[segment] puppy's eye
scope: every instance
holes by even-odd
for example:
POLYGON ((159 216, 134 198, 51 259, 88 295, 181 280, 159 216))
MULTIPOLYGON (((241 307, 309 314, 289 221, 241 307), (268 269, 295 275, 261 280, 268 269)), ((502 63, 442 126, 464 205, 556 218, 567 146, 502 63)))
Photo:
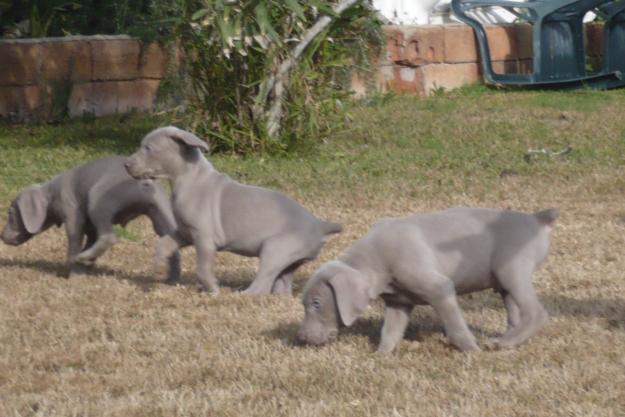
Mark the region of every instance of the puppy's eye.
POLYGON ((321 305, 321 304, 319 299, 313 299, 312 304, 313 309, 318 311, 321 305))
POLYGON ((148 145, 147 144, 144 148, 146 152, 149 152, 147 153, 151 152, 152 148, 148 145))

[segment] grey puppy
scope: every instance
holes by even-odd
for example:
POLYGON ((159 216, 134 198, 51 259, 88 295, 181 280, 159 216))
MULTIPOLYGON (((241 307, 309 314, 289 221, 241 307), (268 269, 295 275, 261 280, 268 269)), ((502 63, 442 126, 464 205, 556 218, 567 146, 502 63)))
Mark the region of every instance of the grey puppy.
POLYGON ((532 274, 547 255, 549 247, 549 231, 559 212, 553 209, 530 214, 506 210, 490 209, 456 208, 430 214, 416 215, 404 218, 384 220, 374 225, 364 237, 357 241, 338 259, 322 265, 305 286, 303 297, 305 316, 296 338, 303 343, 319 345, 337 336, 340 324, 350 326, 364 311, 371 299, 381 296, 385 303, 384 321, 378 351, 391 352, 403 337, 414 305, 430 304, 443 322, 446 335, 455 346, 463 351, 480 350, 463 317, 455 295, 493 288, 502 296, 507 312, 507 329, 503 336, 495 341, 499 346, 513 346, 522 343, 539 330, 549 317, 538 300, 532 282, 532 274))
POLYGON ((128 158, 126 165, 128 171, 134 178, 167 178, 171 181, 173 209, 178 228, 176 232, 160 239, 157 249, 157 268, 162 269, 165 259, 177 249, 190 245, 195 245, 197 261, 197 275, 204 288, 214 294, 219 292, 218 282, 212 271, 216 251, 228 251, 245 256, 260 257, 260 268, 253 282, 244 292, 251 294, 281 293, 292 294, 292 273, 303 263, 316 257, 328 235, 342 231, 341 225, 320 220, 299 204, 282 193, 263 188, 241 184, 216 170, 202 154, 200 150, 208 150, 208 144, 189 132, 170 126, 153 130, 144 138, 138 151, 128 158))
MULTIPOLYGON (((162 236, 176 229, 169 196, 161 185, 152 181, 139 181, 129 176, 124 167, 125 156, 110 156, 83 164, 67 171, 42 184, 35 184, 23 189, 10 205, 8 221, 2 232, 1 238, 6 244, 19 245, 52 226, 64 224, 68 240, 67 261, 70 267, 70 274, 84 271, 81 265, 90 265, 117 241, 113 228, 114 223, 124 225, 140 215, 147 215, 151 220, 156 234, 162 236)), ((177 280, 180 274, 179 253, 172 253, 167 262, 169 266, 169 280, 177 280)))

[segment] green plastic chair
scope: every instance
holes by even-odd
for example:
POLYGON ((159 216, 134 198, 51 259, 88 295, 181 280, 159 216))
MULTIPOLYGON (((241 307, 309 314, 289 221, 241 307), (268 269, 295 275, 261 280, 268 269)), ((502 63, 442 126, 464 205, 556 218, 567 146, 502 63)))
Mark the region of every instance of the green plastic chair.
MULTIPOLYGON (((621 21, 622 9, 618 13, 616 4, 620 5, 620 1, 610 0, 530 0, 526 2, 507 0, 452 0, 452 8, 456 16, 474 29, 480 49, 484 79, 488 84, 544 88, 613 88, 625 86, 625 66, 620 66, 619 55, 615 53, 611 55, 611 63, 607 65, 606 60, 599 73, 589 73, 586 69, 586 60, 584 42, 583 17, 588 12, 606 4, 614 14, 614 25, 619 29, 613 30, 606 28, 609 32, 608 36, 614 37, 616 44, 623 34, 621 21), (479 21, 467 14, 471 10, 486 7, 501 7, 533 26, 533 70, 531 74, 497 74, 493 71, 486 32, 483 26, 479 21)), ((611 54, 614 47, 606 45, 609 49, 611 54)), ((623 50, 622 44, 618 49, 623 50)))
POLYGON ((599 8, 598 12, 605 20, 603 39, 604 44, 603 51, 603 63, 602 67, 603 71, 620 71, 625 74, 625 0, 619 0, 603 5, 599 8))

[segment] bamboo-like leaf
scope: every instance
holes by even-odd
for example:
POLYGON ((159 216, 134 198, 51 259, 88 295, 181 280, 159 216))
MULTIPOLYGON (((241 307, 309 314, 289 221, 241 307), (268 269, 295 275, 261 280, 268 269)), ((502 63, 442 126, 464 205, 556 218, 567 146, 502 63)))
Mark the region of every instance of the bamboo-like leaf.
POLYGON ((262 32, 267 34, 272 40, 276 42, 280 42, 280 37, 273 27, 270 21, 267 9, 263 2, 259 2, 254 10, 256 18, 257 23, 262 32))
POLYGON ((302 20, 305 20, 306 18, 304 10, 298 2, 298 0, 285 0, 285 2, 288 8, 298 17, 302 20))
POLYGON ((338 17, 338 16, 334 11, 331 6, 328 5, 328 2, 321 0, 309 0, 309 4, 310 3, 318 9, 321 13, 329 15, 333 17, 338 17))
POLYGON ((191 16, 191 20, 196 21, 201 19, 211 12, 211 10, 207 8, 203 9, 201 9, 197 11, 191 16))

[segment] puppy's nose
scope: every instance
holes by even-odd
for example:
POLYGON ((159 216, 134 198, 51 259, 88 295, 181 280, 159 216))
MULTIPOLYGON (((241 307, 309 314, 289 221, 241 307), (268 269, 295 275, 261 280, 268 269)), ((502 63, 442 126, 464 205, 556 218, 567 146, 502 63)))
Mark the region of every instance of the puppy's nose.
POLYGON ((301 329, 296 333, 295 337, 296 343, 301 344, 308 344, 308 340, 307 333, 302 329, 301 329))

